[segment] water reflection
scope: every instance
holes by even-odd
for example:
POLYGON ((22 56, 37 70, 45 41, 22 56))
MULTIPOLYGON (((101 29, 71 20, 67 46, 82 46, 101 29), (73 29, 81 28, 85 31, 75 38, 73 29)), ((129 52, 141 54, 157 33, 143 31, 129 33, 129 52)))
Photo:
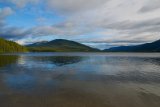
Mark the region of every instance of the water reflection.
POLYGON ((0 67, 6 67, 4 66, 12 64, 16 63, 16 62, 18 58, 18 56, 12 56, 0 55, 0 67))
POLYGON ((31 90, 36 84, 35 85, 36 80, 33 76, 24 74, 17 74, 15 75, 9 74, 5 76, 5 83, 7 86, 8 87, 16 91, 25 90, 29 90, 27 89, 31 90))
POLYGON ((155 57, 155 54, 150 55, 145 54, 145 56, 136 54, 136 56, 128 54, 116 56, 117 55, 86 54, 83 57, 81 54, 67 55, 51 55, 51 52, 50 55, 45 54, 36 56, 35 53, 33 56, 31 55, 22 54, 17 56, 7 55, 0 56, 0 106, 5 107, 11 106, 12 107, 51 107, 55 106, 64 107, 84 107, 82 106, 91 107, 159 107, 160 103, 160 56, 155 57))
POLYGON ((82 58, 84 57, 76 56, 50 56, 48 57, 34 57, 33 60, 39 61, 48 62, 52 63, 57 66, 63 66, 64 65, 77 63, 83 60, 82 58))

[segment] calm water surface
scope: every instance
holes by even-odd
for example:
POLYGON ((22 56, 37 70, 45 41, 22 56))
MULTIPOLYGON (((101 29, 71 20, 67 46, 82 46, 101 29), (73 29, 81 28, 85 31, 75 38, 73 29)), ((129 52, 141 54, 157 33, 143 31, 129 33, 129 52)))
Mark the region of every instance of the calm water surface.
POLYGON ((12 54, 0 55, 0 107, 160 107, 160 53, 27 53, 23 54, 12 54))

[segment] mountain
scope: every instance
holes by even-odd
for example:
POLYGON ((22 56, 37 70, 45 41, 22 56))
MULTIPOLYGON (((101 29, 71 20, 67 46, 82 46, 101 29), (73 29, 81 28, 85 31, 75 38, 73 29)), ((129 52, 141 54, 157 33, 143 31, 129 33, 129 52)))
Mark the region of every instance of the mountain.
POLYGON ((26 46, 32 47, 35 47, 45 43, 48 43, 48 41, 40 41, 42 42, 37 42, 26 46))
POLYGON ((12 41, 10 41, 0 38, 0 53, 7 53, 20 52, 27 52, 27 49, 24 47, 12 41))
POLYGON ((109 49, 105 49, 104 51, 109 52, 160 52, 160 40, 150 43, 148 43, 140 45, 132 46, 126 46, 114 47, 109 49))
POLYGON ((98 49, 92 48, 88 46, 81 44, 77 42, 63 39, 55 39, 57 40, 53 40, 48 42, 44 41, 46 42, 40 42, 29 45, 27 45, 28 49, 33 52, 92 52, 99 51, 98 49))

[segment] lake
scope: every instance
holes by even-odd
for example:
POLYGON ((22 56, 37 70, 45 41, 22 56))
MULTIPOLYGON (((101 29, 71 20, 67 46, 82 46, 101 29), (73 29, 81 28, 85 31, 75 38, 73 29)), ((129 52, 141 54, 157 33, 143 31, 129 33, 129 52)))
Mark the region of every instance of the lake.
POLYGON ((17 54, 10 54, 0 55, 0 107, 160 107, 160 53, 21 53, 17 54))

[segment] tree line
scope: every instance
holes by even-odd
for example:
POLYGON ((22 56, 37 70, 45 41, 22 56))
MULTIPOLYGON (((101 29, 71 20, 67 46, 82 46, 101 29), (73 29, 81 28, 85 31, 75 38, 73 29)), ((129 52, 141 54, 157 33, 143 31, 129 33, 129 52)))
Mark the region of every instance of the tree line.
POLYGON ((8 52, 6 53, 15 52, 27 52, 27 49, 25 47, 18 44, 12 41, 9 41, 2 38, 0 38, 0 53, 4 53, 8 52))

